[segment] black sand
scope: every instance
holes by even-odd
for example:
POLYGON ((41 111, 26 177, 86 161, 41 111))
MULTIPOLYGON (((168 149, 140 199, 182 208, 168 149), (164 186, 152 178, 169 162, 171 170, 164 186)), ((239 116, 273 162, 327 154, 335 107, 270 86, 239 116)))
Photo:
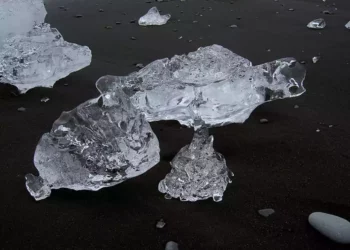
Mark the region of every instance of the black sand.
POLYGON ((88 45, 93 51, 92 65, 60 81, 51 89, 37 88, 17 97, 10 93, 17 89, 8 85, 0 85, 0 226, 0 248, 6 249, 163 249, 169 239, 178 242, 181 250, 194 249, 294 249, 348 249, 323 237, 309 226, 307 219, 310 212, 319 211, 331 213, 350 219, 350 41, 350 31, 343 26, 350 20, 350 0, 338 0, 323 2, 319 0, 239 0, 206 1, 202 0, 173 1, 149 4, 144 0, 49 0, 47 21, 59 30, 67 41, 88 45), (54 191, 51 197, 41 202, 35 202, 25 189, 23 176, 29 172, 36 173, 32 160, 36 144, 43 133, 49 131, 53 122, 63 110, 69 110, 84 101, 97 95, 94 83, 102 74, 124 75, 136 70, 134 63, 146 64, 156 59, 189 52, 214 43, 224 46, 258 64, 290 55, 307 62, 308 73, 305 85, 308 92, 299 98, 273 102, 259 107, 244 125, 231 125, 210 130, 215 137, 215 148, 225 156, 229 167, 236 174, 221 203, 209 201, 186 203, 175 200, 165 200, 157 190, 157 184, 170 170, 169 160, 191 139, 192 130, 180 127, 176 122, 160 122, 151 124, 161 143, 161 162, 147 173, 117 186, 97 192, 54 191), (154 5, 164 12, 172 14, 171 22, 161 27, 142 27, 128 22, 139 17, 154 5), (320 17, 326 18, 327 26, 321 33, 306 28, 307 22, 320 17), (277 212, 267 219, 258 215, 257 210, 271 207, 277 212), (329 9, 333 2, 338 9, 335 15, 324 15, 319 12, 329 9), (164 229, 156 230, 155 223, 162 218, 168 223, 164 229), (319 54, 322 60, 313 65, 311 58, 319 54), (267 124, 259 124, 260 117, 271 121, 267 124), (41 103, 40 98, 48 96, 49 102, 41 103), (16 111, 20 106, 28 109, 22 113, 16 111), (228 28, 233 24, 239 25, 236 29, 228 28), (82 18, 73 18, 77 14, 83 14, 82 18), (69 11, 59 9, 63 4, 69 11), (111 24, 114 29, 104 29, 111 24), (133 35, 137 40, 129 40, 133 35))

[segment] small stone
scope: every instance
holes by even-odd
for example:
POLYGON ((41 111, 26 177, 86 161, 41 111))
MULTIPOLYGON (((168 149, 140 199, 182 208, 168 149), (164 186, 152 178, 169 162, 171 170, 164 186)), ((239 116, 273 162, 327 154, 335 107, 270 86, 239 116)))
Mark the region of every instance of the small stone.
POLYGON ((327 126, 330 128, 331 128, 334 126, 332 125, 327 126))
POLYGON ((194 20, 193 23, 198 23, 198 21, 196 20, 194 20))
POLYGON ((299 62, 302 64, 306 64, 306 62, 307 61, 303 60, 299 62))
POLYGON ((131 20, 130 23, 136 23, 136 20, 131 20))
POLYGON ((45 103, 49 101, 51 99, 47 97, 45 97, 40 100, 40 101, 45 103))
POLYGON ((325 236, 334 241, 338 243, 345 244, 350 244, 350 222, 340 217, 333 215, 325 213, 319 212, 315 212, 309 215, 308 220, 311 226, 325 236))
POLYGON ((17 109, 19 112, 25 112, 26 110, 26 108, 22 107, 21 107, 17 109))
POLYGON ((238 26, 233 24, 233 25, 230 26, 230 28, 237 28, 238 26))
POLYGON ((240 17, 235 18, 238 20, 239 20, 243 19, 240 17))
POLYGON ((182 39, 184 37, 181 36, 177 39, 182 39))
POLYGON ((177 29, 173 29, 173 32, 177 32, 179 30, 177 29))
POLYGON ((334 15, 334 12, 332 12, 328 10, 326 10, 322 11, 323 14, 330 15, 334 15))
POLYGON ((320 57, 318 56, 316 56, 312 58, 313 63, 317 63, 319 61, 320 57))
POLYGON ((131 40, 136 40, 136 37, 130 37, 131 40))
POLYGON ((268 209, 262 209, 257 212, 262 216, 266 217, 266 218, 270 216, 275 213, 275 210, 270 208, 266 208, 268 209))
POLYGON ((263 124, 265 124, 269 122, 268 119, 264 118, 262 118, 261 120, 260 118, 260 123, 263 124))
POLYGON ((168 242, 167 243, 165 249, 166 250, 179 250, 178 245, 176 242, 170 241, 168 242))
POLYGON ((193 40, 188 40, 188 43, 191 43, 192 41, 193 40))
POLYGON ((156 225, 156 229, 157 228, 161 229, 165 227, 166 224, 163 219, 162 219, 158 221, 156 225))
POLYGON ((105 29, 113 29, 113 27, 108 25, 109 26, 105 26, 105 29))
POLYGON ((123 23, 119 22, 116 22, 116 25, 121 25, 123 23))
POLYGON ((99 12, 104 12, 104 10, 103 9, 99 9, 99 12))
POLYGON ((76 17, 74 18, 82 18, 84 16, 80 14, 78 14, 74 16, 76 17))

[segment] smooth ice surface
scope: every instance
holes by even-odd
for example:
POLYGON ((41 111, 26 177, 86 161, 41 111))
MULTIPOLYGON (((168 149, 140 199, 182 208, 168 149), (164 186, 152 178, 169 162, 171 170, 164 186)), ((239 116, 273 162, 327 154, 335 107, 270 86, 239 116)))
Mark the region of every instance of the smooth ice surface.
POLYGON ((317 230, 322 234, 332 240, 339 243, 346 244, 350 244, 350 222, 340 217, 333 215, 325 213, 319 212, 313 212, 309 217, 309 222, 313 228, 314 227, 317 230))
POLYGON ((179 250, 178 245, 179 244, 173 241, 168 241, 170 242, 167 242, 165 249, 166 250, 179 250))
POLYGON ((93 99, 86 102, 69 112, 63 112, 59 119, 54 122, 51 132, 43 135, 37 146, 34 158, 34 163, 41 176, 37 177, 30 174, 26 176, 26 186, 31 195, 37 200, 45 198, 51 193, 46 190, 64 188, 79 190, 96 190, 118 184, 128 179, 144 173, 159 162, 159 143, 149 124, 145 119, 144 115, 135 110, 122 90, 107 94, 103 93, 103 85, 97 85, 102 94, 99 98, 93 99))
POLYGON ((21 93, 25 93, 29 89, 40 86, 47 87, 52 87, 56 81, 67 76, 71 73, 79 70, 87 66, 91 63, 91 52, 88 47, 66 42, 56 28, 51 28, 49 24, 43 24, 36 26, 30 31, 24 35, 16 35, 6 40, 3 46, 3 50, 0 50, 0 82, 7 83, 14 85, 18 88, 21 93))
POLYGON ((152 7, 145 15, 140 18, 138 22, 140 26, 157 25, 163 25, 167 23, 167 22, 171 17, 171 15, 170 14, 162 15, 160 14, 158 9, 156 7, 152 7))
POLYGON ((348 29, 350 29, 350 21, 347 23, 346 23, 345 27, 348 29))
POLYGON ((221 201, 227 186, 231 181, 229 177, 231 171, 227 168, 225 160, 223 156, 215 151, 213 147, 213 136, 209 136, 207 127, 195 131, 194 137, 190 145, 183 147, 171 162, 172 167, 171 171, 159 184, 158 188, 161 193, 167 194, 174 198, 179 198, 183 201, 194 201, 212 198, 216 202, 221 201))
POLYGON ((110 92, 114 88, 121 85, 130 97, 134 106, 145 114, 148 121, 169 120, 178 120, 181 124, 193 127, 196 116, 202 119, 207 126, 220 126, 231 123, 241 123, 245 121, 256 107, 268 101, 298 96, 305 92, 303 85, 306 72, 305 67, 292 58, 286 58, 256 66, 252 66, 250 61, 218 45, 214 45, 201 48, 186 55, 177 55, 170 59, 156 60, 140 70, 125 77, 113 76, 108 76, 110 92))
POLYGON ((44 23, 45 17, 47 13, 44 5, 43 0, 0 0, 0 49, 1 51, 1 46, 4 40, 12 35, 21 34, 27 33, 29 31, 36 25, 44 23))
POLYGON ((324 19, 322 18, 318 18, 320 19, 316 19, 314 20, 309 23, 308 23, 307 27, 311 29, 322 29, 326 27, 326 23, 324 19))

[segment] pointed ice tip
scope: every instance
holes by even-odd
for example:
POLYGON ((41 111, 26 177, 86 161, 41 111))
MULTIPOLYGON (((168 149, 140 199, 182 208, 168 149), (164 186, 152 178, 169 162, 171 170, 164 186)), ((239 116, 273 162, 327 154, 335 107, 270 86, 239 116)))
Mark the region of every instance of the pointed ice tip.
POLYGON ((51 190, 46 181, 41 178, 40 176, 38 177, 37 177, 32 174, 27 174, 25 177, 26 183, 26 187, 31 196, 37 201, 42 200, 50 196, 51 192, 51 190))

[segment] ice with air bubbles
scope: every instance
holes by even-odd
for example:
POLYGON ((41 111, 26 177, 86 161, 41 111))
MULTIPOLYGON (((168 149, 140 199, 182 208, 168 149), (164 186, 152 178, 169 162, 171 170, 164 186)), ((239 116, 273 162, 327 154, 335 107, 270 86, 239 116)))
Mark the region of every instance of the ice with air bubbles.
POLYGON ((115 185, 142 174, 151 168, 159 162, 159 145, 158 140, 144 116, 133 107, 129 99, 120 89, 110 93, 104 92, 104 82, 100 81, 97 86, 101 94, 98 98, 87 101, 69 112, 64 112, 54 123, 51 131, 42 136, 35 150, 34 163, 39 173, 39 177, 32 174, 26 175, 26 186, 31 195, 37 200, 46 199, 50 194, 52 189, 66 188, 76 190, 97 190, 115 185))

